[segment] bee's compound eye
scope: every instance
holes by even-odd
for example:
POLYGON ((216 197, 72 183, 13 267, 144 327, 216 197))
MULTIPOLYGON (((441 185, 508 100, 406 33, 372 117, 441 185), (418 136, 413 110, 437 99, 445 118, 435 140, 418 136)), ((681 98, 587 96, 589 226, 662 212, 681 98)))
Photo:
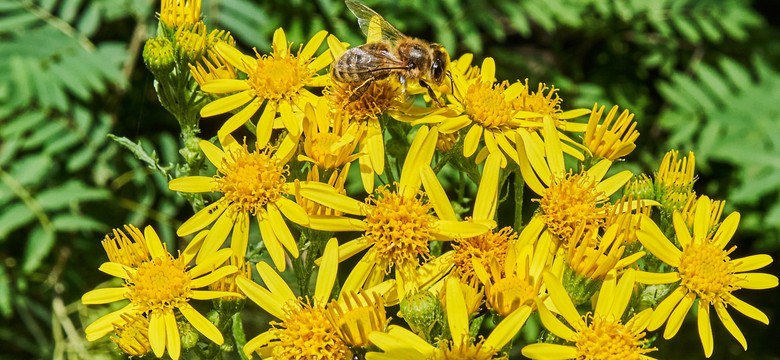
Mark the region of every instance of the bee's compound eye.
POLYGON ((437 56, 434 60, 432 66, 432 76, 433 80, 437 83, 440 83, 443 78, 445 67, 443 62, 441 58, 437 56))

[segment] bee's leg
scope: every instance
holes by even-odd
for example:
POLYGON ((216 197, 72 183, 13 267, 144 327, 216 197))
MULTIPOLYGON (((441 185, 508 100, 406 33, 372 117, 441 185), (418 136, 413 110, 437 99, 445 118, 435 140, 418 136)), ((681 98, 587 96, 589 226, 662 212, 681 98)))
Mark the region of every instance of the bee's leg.
POLYGON ((374 77, 371 77, 356 87, 352 89, 352 93, 349 99, 352 103, 353 102, 359 99, 369 88, 371 84, 375 79, 374 77))
POLYGON ((420 85, 426 88, 429 96, 436 102, 439 107, 444 107, 444 105, 441 101, 436 95, 432 87, 426 82, 422 80, 419 80, 420 85))

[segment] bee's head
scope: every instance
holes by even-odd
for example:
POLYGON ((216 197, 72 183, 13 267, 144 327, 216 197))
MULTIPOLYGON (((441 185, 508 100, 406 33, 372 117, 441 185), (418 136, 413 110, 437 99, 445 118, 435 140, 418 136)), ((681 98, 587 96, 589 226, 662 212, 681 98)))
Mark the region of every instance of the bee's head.
POLYGON ((449 54, 444 47, 438 44, 431 44, 433 51, 433 60, 431 64, 430 74, 429 72, 431 82, 437 85, 441 85, 447 73, 450 60, 449 54))

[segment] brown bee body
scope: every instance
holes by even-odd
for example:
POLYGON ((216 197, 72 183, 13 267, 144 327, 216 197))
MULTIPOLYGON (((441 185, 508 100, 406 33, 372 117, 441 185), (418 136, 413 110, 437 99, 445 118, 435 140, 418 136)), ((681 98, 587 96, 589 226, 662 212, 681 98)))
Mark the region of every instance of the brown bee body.
POLYGON ((417 82, 428 90, 429 95, 441 105, 439 100, 434 94, 431 84, 438 86, 442 84, 449 64, 449 55, 441 45, 430 43, 424 40, 410 37, 404 35, 373 10, 356 0, 346 0, 346 5, 358 19, 359 24, 364 33, 368 35, 368 30, 372 20, 379 24, 382 34, 382 40, 349 49, 337 59, 332 69, 332 78, 336 81, 354 86, 354 96, 359 97, 371 82, 387 78, 391 76, 397 76, 404 87, 409 82, 417 82))

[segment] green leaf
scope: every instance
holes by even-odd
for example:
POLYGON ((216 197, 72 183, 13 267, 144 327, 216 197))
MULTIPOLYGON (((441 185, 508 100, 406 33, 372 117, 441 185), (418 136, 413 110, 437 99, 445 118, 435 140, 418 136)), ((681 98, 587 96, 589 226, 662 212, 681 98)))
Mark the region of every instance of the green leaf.
POLYGON ((42 184, 46 178, 46 173, 50 171, 54 160, 51 157, 44 154, 34 154, 20 159, 12 164, 9 173, 15 180, 15 181, 24 186, 42 184))
POLYGON ((93 188, 87 186, 77 180, 71 180, 61 185, 48 188, 42 191, 36 198, 43 208, 48 211, 65 208, 74 203, 90 201, 103 200, 109 198, 110 194, 107 189, 93 188))
POLYGON ((8 319, 12 314, 11 295, 12 293, 11 280, 9 275, 4 264, 0 264, 0 313, 4 318, 8 319))
POLYGON ((25 204, 17 203, 6 207, 0 212, 0 241, 4 241, 9 240, 8 235, 13 231, 27 224, 35 219, 34 213, 25 204))
POLYGON ((33 228, 28 237, 22 267, 23 272, 28 274, 36 270, 41 264, 44 258, 49 255, 54 245, 56 238, 56 233, 52 230, 47 231, 40 226, 33 228))
POLYGON ((101 20, 100 18, 102 6, 99 2, 91 2, 83 13, 76 27, 82 33, 86 36, 92 36, 97 30, 99 26, 101 20))
POLYGON ((52 227, 58 231, 73 232, 86 231, 105 232, 110 228, 101 222, 83 215, 62 214, 52 217, 52 227))

